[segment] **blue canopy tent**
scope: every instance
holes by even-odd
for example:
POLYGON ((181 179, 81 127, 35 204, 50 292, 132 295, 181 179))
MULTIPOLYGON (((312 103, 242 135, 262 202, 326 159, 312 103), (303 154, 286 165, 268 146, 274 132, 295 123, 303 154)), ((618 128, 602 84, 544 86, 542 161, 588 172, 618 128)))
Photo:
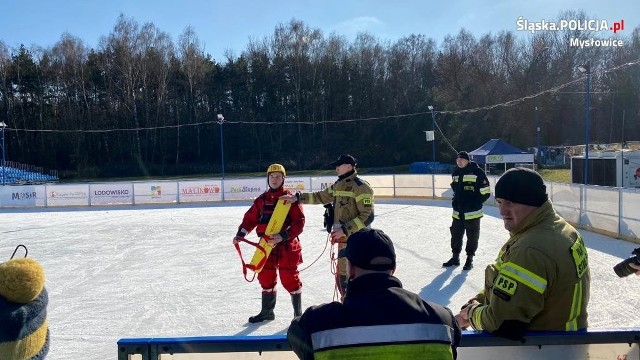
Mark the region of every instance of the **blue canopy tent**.
POLYGON ((492 139, 480 147, 470 152, 469 153, 471 160, 479 164, 483 164, 486 172, 488 165, 504 163, 505 171, 507 163, 529 164, 530 162, 532 168, 534 168, 534 154, 522 150, 499 139, 492 139))

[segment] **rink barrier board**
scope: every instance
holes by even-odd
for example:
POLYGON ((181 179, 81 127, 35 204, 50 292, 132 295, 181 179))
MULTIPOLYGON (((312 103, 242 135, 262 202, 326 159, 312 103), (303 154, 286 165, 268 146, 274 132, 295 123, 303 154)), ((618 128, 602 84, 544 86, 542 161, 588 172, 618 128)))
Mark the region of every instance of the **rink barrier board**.
MULTIPOLYGON (((111 206, 137 206, 214 205, 218 203, 232 201, 251 201, 268 188, 264 178, 247 178, 243 179, 207 179, 174 181, 152 180, 131 182, 25 185, 0 187, 0 209, 66 208, 97 208, 111 206)), ((630 188, 618 188, 566 183, 546 183, 548 193, 556 211, 567 221, 575 226, 609 236, 633 242, 640 243, 640 214, 637 210, 637 205, 640 201, 640 189, 630 188)), ((453 193, 449 185, 451 180, 449 175, 396 174, 392 175, 363 175, 362 178, 368 181, 374 189, 376 198, 451 199, 453 193)), ((284 183, 290 190, 305 192, 322 190, 332 185, 335 180, 334 176, 288 177, 284 183)), ((498 177, 490 175, 489 180, 493 194, 498 177)), ((485 204, 496 205, 492 195, 485 204)))
MULTIPOLYGON (((529 332, 521 342, 494 336, 484 332, 463 331, 462 338, 458 351, 458 359, 530 359, 573 360, 581 359, 614 360, 640 360, 640 328, 622 328, 606 330, 591 330, 576 332, 529 332)), ((239 360, 250 359, 298 359, 291 350, 285 335, 268 335, 266 336, 224 336, 157 338, 125 338, 118 341, 118 360, 187 359, 194 360, 227 359, 239 360)))

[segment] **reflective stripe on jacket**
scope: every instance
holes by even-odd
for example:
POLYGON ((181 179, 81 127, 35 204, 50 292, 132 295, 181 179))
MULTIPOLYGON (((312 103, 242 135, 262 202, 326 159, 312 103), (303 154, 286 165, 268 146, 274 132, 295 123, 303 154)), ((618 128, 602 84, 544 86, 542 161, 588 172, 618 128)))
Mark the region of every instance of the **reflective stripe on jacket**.
POLYGON ((293 320, 288 331, 288 339, 295 353, 302 359, 419 359, 423 358, 436 359, 454 359, 457 355, 456 349, 460 341, 460 331, 450 310, 437 304, 425 301, 416 294, 403 289, 399 280, 391 275, 384 273, 362 275, 351 281, 343 303, 335 302, 311 307, 304 312, 302 316, 293 320))
POLYGON ((490 187, 488 179, 483 170, 479 168, 475 162, 470 162, 463 168, 456 168, 452 175, 451 187, 454 193, 452 204, 453 212, 452 217, 456 219, 472 220, 483 216, 482 205, 490 197, 490 187))
POLYGON ((339 224, 343 229, 347 237, 356 232, 370 225, 374 218, 374 198, 373 191, 367 182, 357 176, 355 169, 352 173, 342 177, 329 187, 321 191, 310 193, 301 193, 299 197, 300 201, 305 204, 325 204, 332 203, 334 206, 334 224, 339 224))

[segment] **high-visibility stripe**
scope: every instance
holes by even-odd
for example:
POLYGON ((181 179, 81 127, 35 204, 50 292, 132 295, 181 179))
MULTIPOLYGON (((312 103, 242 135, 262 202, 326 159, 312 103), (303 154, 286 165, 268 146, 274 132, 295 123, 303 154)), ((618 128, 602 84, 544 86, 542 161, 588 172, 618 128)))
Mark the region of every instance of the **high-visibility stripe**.
POLYGON ((477 176, 472 174, 468 174, 470 175, 464 175, 463 178, 463 182, 475 182, 477 180, 477 176))
POLYGON ((490 194, 490 186, 486 186, 488 187, 484 187, 480 188, 480 194, 490 194))
POLYGON ((352 220, 358 230, 359 230, 365 227, 365 225, 359 218, 355 218, 352 220))
MULTIPOLYGON (((483 217, 483 211, 481 208, 480 210, 464 213, 464 219, 466 220, 470 220, 478 218, 483 217)), ((460 212, 453 210, 453 212, 452 217, 456 219, 460 219, 460 212)))
POLYGON ((314 360, 331 360, 354 359, 383 360, 429 359, 453 359, 453 351, 451 345, 439 343, 403 343, 401 344, 388 344, 328 349, 314 353, 314 360))
POLYGON ((483 328, 481 320, 482 312, 489 306, 487 305, 481 305, 475 307, 470 311, 469 318, 471 326, 476 330, 483 330, 483 328))
POLYGON ((334 194, 334 196, 337 196, 355 198, 355 193, 351 191, 335 191, 334 194))
POLYGON ((577 319, 581 312, 583 294, 582 281, 581 279, 575 284, 574 289, 573 296, 570 314, 569 321, 566 322, 565 329, 567 331, 574 331, 578 330, 577 319))
POLYGON ((500 273, 508 274, 513 279, 518 281, 529 287, 535 291, 542 294, 545 290, 547 285, 547 281, 543 278, 528 270, 522 267, 511 262, 506 262, 500 270, 500 273))
MULTIPOLYGON (((356 202, 358 202, 362 201, 366 199, 372 200, 373 197, 372 194, 365 193, 367 194, 362 194, 355 197, 356 202)), ((371 201, 368 203, 371 204, 371 201)))
POLYGON ((465 213, 465 220, 469 220, 481 217, 483 216, 483 210, 481 209, 479 210, 465 213))
POLYGON ((313 349, 316 351, 327 348, 340 347, 358 345, 366 345, 409 342, 441 342, 449 344, 453 343, 453 329, 445 324, 437 324, 417 323, 415 324, 401 324, 347 327, 327 330, 314 333, 311 336, 313 349))

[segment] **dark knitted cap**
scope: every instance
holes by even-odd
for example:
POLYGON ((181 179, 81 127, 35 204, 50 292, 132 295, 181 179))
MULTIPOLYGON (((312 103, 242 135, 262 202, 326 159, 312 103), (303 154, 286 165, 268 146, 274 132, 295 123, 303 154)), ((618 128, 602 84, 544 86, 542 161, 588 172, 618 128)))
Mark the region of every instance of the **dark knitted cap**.
POLYGON ((546 187, 542 178, 537 172, 526 168, 517 167, 509 170, 502 175, 495 186, 495 198, 498 198, 525 205, 539 207, 548 200, 548 196, 546 193, 546 187))
POLYGON ((465 159, 469 161, 470 161, 470 159, 469 154, 465 151, 460 151, 457 156, 456 158, 460 158, 465 159))
POLYGON ((391 239, 382 230, 374 229, 364 229, 348 237, 347 247, 338 253, 340 257, 345 257, 354 265, 360 268, 368 270, 386 271, 395 269, 396 263, 396 257, 394 247, 391 239))
POLYGON ((338 159, 330 164, 331 167, 336 167, 343 164, 350 164, 356 167, 357 163, 357 159, 351 155, 347 154, 341 154, 338 159))

